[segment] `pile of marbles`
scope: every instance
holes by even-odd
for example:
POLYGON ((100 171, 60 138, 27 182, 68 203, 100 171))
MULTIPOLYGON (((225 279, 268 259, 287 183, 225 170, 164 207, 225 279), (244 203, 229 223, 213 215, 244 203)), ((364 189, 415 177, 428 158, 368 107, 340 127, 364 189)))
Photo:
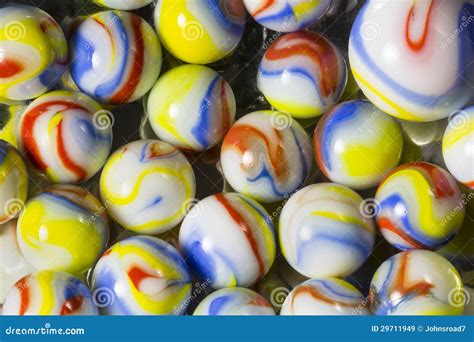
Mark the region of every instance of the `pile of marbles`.
POLYGON ((3 315, 428 315, 470 314, 474 264, 473 226, 474 208, 474 4, 469 0, 434 1, 256 0, 78 0, 42 2, 40 8, 18 2, 0 5, 0 304, 3 315))

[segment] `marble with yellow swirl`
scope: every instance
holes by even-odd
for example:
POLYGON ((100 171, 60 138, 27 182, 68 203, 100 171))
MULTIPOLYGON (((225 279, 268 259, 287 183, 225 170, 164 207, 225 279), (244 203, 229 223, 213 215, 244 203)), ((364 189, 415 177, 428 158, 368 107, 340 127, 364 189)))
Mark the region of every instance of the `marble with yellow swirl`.
POLYGON ((188 63, 205 64, 215 62, 227 56, 233 52, 241 40, 245 26, 245 9, 241 0, 208 0, 204 1, 186 0, 159 0, 155 10, 155 26, 161 41, 168 51, 176 57, 188 63))
POLYGON ((44 190, 30 199, 27 203, 18 220, 17 236, 20 248, 27 261, 38 270, 64 271, 72 274, 79 275, 88 270, 97 260, 105 248, 109 235, 109 221, 102 204, 89 192, 83 188, 71 185, 54 185, 44 190))
POLYGON ((68 56, 68 47, 64 34, 57 22, 47 13, 36 7, 13 4, 0 6, 0 98, 5 98, 11 100, 26 100, 35 98, 54 87, 65 70, 68 56))
POLYGON ((114 244, 99 260, 93 272, 92 279, 92 285, 103 313, 109 315, 176 315, 184 313, 188 303, 191 292, 192 282, 186 263, 176 249, 166 242, 157 238, 146 236, 134 236, 114 244))
POLYGON ((436 165, 423 162, 403 164, 394 170, 382 181, 376 192, 375 200, 378 207, 376 211, 376 220, 382 234, 389 243, 401 250, 421 248, 425 249, 436 250, 449 243, 462 225, 465 210, 460 190, 454 178, 444 169, 436 165))
POLYGON ((334 182, 345 185, 353 189, 366 189, 377 186, 384 177, 394 168, 398 165, 402 154, 403 144, 403 137, 401 128, 394 118, 382 112, 367 100, 354 100, 338 104, 325 113, 318 123, 314 133, 315 155, 318 166, 325 176, 334 182))
POLYGON ((94 2, 102 6, 114 9, 125 10, 133 10, 141 8, 146 6, 152 3, 152 0, 94 0, 94 2))
POLYGON ((251 16, 261 25, 275 31, 282 32, 291 32, 303 30, 307 27, 315 24, 321 19, 331 6, 333 0, 244 0, 244 3, 251 16))
POLYGON ((160 139, 184 150, 199 151, 207 150, 219 143, 234 121, 236 106, 234 95, 230 86, 218 73, 207 67, 199 65, 184 65, 172 69, 162 76, 152 89, 149 96, 147 109, 150 123, 154 131, 160 139))
POLYGON ((18 216, 27 198, 29 185, 28 170, 20 152, 12 145, 0 139, 0 224, 4 223, 18 216))
POLYGON ((450 173, 460 182, 472 190, 474 190, 474 104, 464 108, 455 114, 451 119, 444 134, 442 142, 442 148, 443 158, 450 173))
POLYGON ((18 148, 18 144, 17 133, 18 123, 22 113, 25 110, 26 106, 25 104, 3 105, 0 102, 0 115, 2 122, 0 126, 0 139, 5 141, 17 148, 18 148))
POLYGON ((108 212, 114 220, 125 228, 143 234, 154 234, 164 232, 171 229, 182 220, 195 195, 196 186, 194 173, 190 164, 184 155, 175 148, 167 143, 156 140, 142 140, 129 143, 120 148, 110 156, 103 169, 100 180, 100 190, 102 199, 106 206, 108 212))
POLYGON ((65 272, 41 271, 29 274, 17 281, 7 294, 3 308, 3 315, 97 315, 98 311, 94 303, 93 297, 88 287, 79 279, 65 272))
POLYGON ((372 251, 375 239, 375 226, 372 220, 363 216, 360 209, 363 202, 362 198, 354 191, 344 186, 334 183, 320 183, 305 187, 291 196, 284 206, 280 216, 279 225, 279 235, 280 245, 284 256, 291 266, 300 273, 310 278, 329 277, 345 277, 358 269, 367 259, 372 251))

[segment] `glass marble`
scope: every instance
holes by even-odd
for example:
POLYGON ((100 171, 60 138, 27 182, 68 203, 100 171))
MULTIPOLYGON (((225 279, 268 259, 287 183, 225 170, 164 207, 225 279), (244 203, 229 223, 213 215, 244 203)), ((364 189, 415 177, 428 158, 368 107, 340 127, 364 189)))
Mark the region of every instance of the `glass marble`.
POLYGON ((18 127, 18 140, 20 148, 32 164, 47 176, 50 181, 56 183, 76 183, 83 182, 89 179, 101 169, 109 155, 112 143, 112 129, 113 117, 111 112, 105 110, 94 100, 88 96, 81 93, 61 90, 57 90, 43 95, 32 102, 25 110, 21 116, 18 127))
POLYGON ((181 222, 194 199, 196 190, 196 183, 193 169, 185 156, 174 147, 164 142, 156 140, 141 140, 126 144, 113 153, 104 166, 100 179, 100 191, 102 200, 106 205, 107 211, 114 220, 125 228, 134 232, 144 234, 153 234, 166 232, 181 222))
POLYGON ((38 270, 59 271, 67 272, 75 275, 79 275, 88 270, 97 260, 104 250, 108 241, 109 233, 109 221, 103 206, 92 194, 83 188, 71 185, 54 185, 46 189, 29 199, 18 220, 17 236, 20 249, 27 261, 38 270))
POLYGON ((176 249, 166 242, 155 237, 143 236, 134 236, 121 241, 115 244, 100 258, 95 267, 92 276, 92 286, 97 297, 97 301, 102 313, 108 315, 173 315, 181 314, 185 311, 191 291, 191 280, 187 264, 176 249))
POLYGON ((204 64, 215 62, 229 55, 235 50, 241 39, 244 31, 246 18, 245 9, 241 0, 211 0, 205 1, 183 0, 158 0, 154 15, 155 21, 155 27, 164 46, 172 55, 187 63, 204 64))
POLYGON ((364 203, 362 198, 354 191, 344 186, 333 183, 320 183, 307 186, 294 194, 285 204, 282 210, 279 221, 279 239, 282 252, 288 262, 295 270, 309 278, 332 277, 346 277, 358 269, 367 259, 372 252, 375 240, 375 226, 373 220, 363 215, 361 209, 364 203))
POLYGON ((322 114, 337 102, 343 93, 347 80, 347 70, 344 58, 338 48, 329 40, 321 34, 307 31, 285 34, 272 43, 265 53, 258 70, 257 82, 258 88, 273 107, 280 111, 288 113, 297 118, 313 118, 322 114))
POLYGON ((121 10, 133 10, 141 8, 146 6, 152 3, 154 1, 152 0, 94 0, 94 2, 104 7, 121 10))
POLYGON ((44 93, 56 85, 67 66, 68 48, 64 34, 57 22, 47 13, 36 7, 14 4, 8 4, 0 7, 0 97, 9 100, 27 100, 35 98, 44 93))
POLYGON ((443 137, 442 144, 442 150, 443 158, 449 172, 461 183, 472 190, 474 190, 474 104, 464 108, 451 117, 443 137))
POLYGON ((399 1, 369 0, 358 13, 351 31, 349 45, 349 58, 352 72, 364 95, 381 110, 400 119, 423 122, 438 120, 447 117, 453 111, 465 106, 472 97, 472 86, 474 82, 474 49, 472 49, 472 33, 469 29, 469 19, 474 11, 472 1, 466 0, 442 1, 429 0, 419 1, 399 1))
POLYGON ((12 145, 0 139, 0 225, 18 216, 23 207, 28 195, 29 183, 28 170, 25 162, 20 152, 12 145))
POLYGON ((94 303, 93 297, 88 287, 79 279, 67 273, 62 272, 42 271, 38 271, 30 274, 22 278, 15 283, 6 296, 3 308, 3 315, 93 315, 97 315, 98 311, 94 303))
POLYGON ((200 280, 205 281, 212 287, 217 289, 228 287, 249 287, 266 274, 274 261, 276 250, 275 234, 272 222, 264 208, 248 197, 237 193, 220 193, 204 199, 196 204, 189 212, 183 222, 179 234, 179 242, 181 252, 195 274, 200 280))
POLYGON ((353 101, 344 102, 333 107, 319 120, 314 135, 315 152, 317 164, 326 177, 334 182, 345 185, 353 189, 365 189, 377 186, 384 177, 399 164, 403 147, 403 135, 398 123, 390 116, 383 113, 368 101, 360 100, 353 101))
POLYGON ((154 131, 159 138, 181 149, 198 152, 210 149, 219 143, 234 121, 236 108, 235 98, 232 90, 228 83, 215 71, 204 66, 196 65, 184 65, 172 69, 161 77, 150 92, 147 109, 150 123, 154 131))
POLYGON ((302 30, 309 26, 313 25, 319 22, 331 6, 333 0, 272 0, 268 1, 264 0, 244 0, 245 7, 252 17, 261 25, 274 31, 283 32, 293 32, 302 30))
POLYGON ((130 12, 116 10, 100 12, 92 15, 83 21, 76 30, 70 45, 71 53, 71 63, 70 70, 73 81, 81 91, 91 96, 100 102, 108 104, 120 104, 132 102, 140 98, 151 89, 160 72, 162 53, 160 43, 151 25, 138 15, 130 12))
POLYGON ((463 313, 464 303, 459 303, 457 298, 463 291, 463 284, 457 271, 448 261, 441 256, 433 252, 424 250, 412 250, 399 253, 385 261, 377 270, 373 277, 370 288, 370 297, 372 313, 376 315, 459 315, 463 313))
POLYGON ((267 316, 275 315, 275 314, 271 306, 262 296, 255 292, 245 288, 236 287, 232 288, 227 288, 218 290, 207 296, 199 305, 194 312, 195 316, 260 316, 264 315, 267 316))
POLYGON ((292 315, 300 316, 305 315, 370 315, 369 304, 362 294, 351 284, 343 280, 335 278, 320 278, 316 279, 310 279, 295 287, 286 298, 281 309, 281 315, 285 316, 292 315))
POLYGON ((1 225, 0 226, 0 304, 3 304, 6 295, 12 286, 19 280, 34 270, 32 266, 28 264, 26 260, 23 256, 19 248, 17 238, 17 220, 11 220, 1 225))
POLYGON ((244 116, 235 123, 225 136, 221 151, 221 163, 223 173, 228 183, 237 191, 263 202, 274 202, 284 199, 303 185, 310 173, 312 161, 312 150, 309 137, 300 124, 286 114, 273 111, 257 111, 244 116))
POLYGON ((458 231, 462 224, 465 211, 459 187, 453 177, 442 168, 433 164, 422 162, 404 164, 391 172, 382 182, 377 189, 375 197, 376 209, 376 220, 382 234, 389 243, 401 250, 420 248, 434 250, 439 249, 448 243, 458 231))

